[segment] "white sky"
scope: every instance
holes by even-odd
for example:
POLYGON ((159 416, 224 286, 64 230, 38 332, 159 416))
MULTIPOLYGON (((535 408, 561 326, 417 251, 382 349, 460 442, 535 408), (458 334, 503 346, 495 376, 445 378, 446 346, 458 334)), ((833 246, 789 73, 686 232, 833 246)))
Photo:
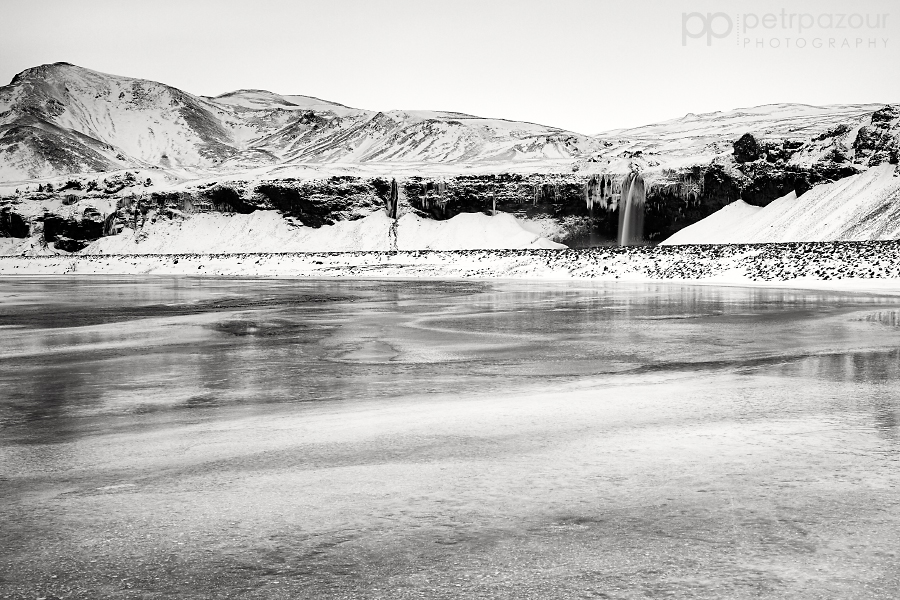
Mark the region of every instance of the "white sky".
MULTIPOLYGON (((549 124, 585 133, 649 123, 701 112, 779 102, 816 104, 900 101, 900 4, 893 0, 750 0, 195 0, 1 0, 0 5, 0 83, 28 67, 61 60, 100 71, 161 81, 195 94, 214 95, 242 88, 260 88, 286 94, 311 95, 360 108, 449 110, 549 124), (788 13, 888 15, 886 27, 810 31, 806 48, 741 48, 737 30, 707 47, 705 38, 682 45, 682 13, 723 11, 733 18, 746 13, 779 13, 785 7, 788 13), (844 38, 880 39, 876 48, 839 48, 844 38), (814 37, 836 37, 835 49, 811 47, 814 37)), ((758 27, 749 38, 797 38, 797 32, 758 27)), ((689 27, 698 32, 701 23, 695 20, 689 27)))

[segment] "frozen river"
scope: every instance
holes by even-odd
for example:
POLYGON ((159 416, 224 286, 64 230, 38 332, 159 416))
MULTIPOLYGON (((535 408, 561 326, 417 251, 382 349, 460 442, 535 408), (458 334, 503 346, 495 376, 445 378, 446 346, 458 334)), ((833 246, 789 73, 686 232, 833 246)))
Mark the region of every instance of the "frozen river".
POLYGON ((680 286, 454 281, 274 281, 185 278, 76 278, 0 279, 0 598, 865 598, 896 598, 900 575, 900 299, 896 297, 788 290, 680 286))

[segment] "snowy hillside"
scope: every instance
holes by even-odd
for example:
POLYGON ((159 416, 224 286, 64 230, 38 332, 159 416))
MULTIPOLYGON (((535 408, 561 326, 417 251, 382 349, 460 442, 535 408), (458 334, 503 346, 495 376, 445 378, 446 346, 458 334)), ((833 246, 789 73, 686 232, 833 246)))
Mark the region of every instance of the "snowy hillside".
POLYGON ((799 197, 791 193, 764 207, 752 206, 740 200, 729 205, 708 217, 680 231, 662 243, 666 245, 697 244, 731 244, 788 242, 885 240, 900 239, 900 179, 892 165, 871 168, 867 172, 815 187, 799 197))
POLYGON ((513 162, 528 160, 569 160, 600 147, 594 138, 551 127, 447 112, 423 111, 372 112, 304 96, 281 95, 259 90, 242 90, 212 98, 196 96, 160 83, 100 73, 61 62, 28 69, 16 76, 10 84, 0 89, 0 181, 14 181, 74 173, 108 171, 126 168, 161 168, 189 177, 266 166, 317 163, 390 163, 513 162))
POLYGON ((552 170, 571 171, 572 165, 587 172, 605 171, 626 172, 632 165, 649 170, 697 165, 731 155, 733 143, 747 132, 761 139, 817 141, 799 154, 791 154, 789 162, 806 165, 821 159, 832 149, 835 135, 843 144, 851 144, 860 128, 881 105, 867 104, 820 107, 781 104, 694 115, 647 126, 609 131, 593 137, 543 125, 441 111, 414 110, 370 111, 303 95, 282 95, 263 90, 240 90, 215 97, 197 96, 161 83, 101 73, 62 62, 26 69, 0 90, 0 182, 16 182, 79 173, 104 172, 126 169, 156 169, 184 180, 255 170, 265 176, 282 176, 311 167, 326 176, 347 168, 384 170, 514 172, 552 170))
MULTIPOLYGON (((624 158, 637 161, 647 168, 662 166, 672 168, 709 162, 717 157, 727 157, 732 154, 734 141, 749 132, 761 140, 769 139, 806 141, 820 137, 830 143, 828 133, 843 125, 840 131, 852 140, 861 125, 867 123, 873 112, 883 108, 885 104, 855 104, 818 107, 798 104, 771 104, 757 107, 688 115, 681 118, 634 128, 606 131, 595 136, 606 142, 605 149, 594 158, 612 164, 624 158)), ((820 158, 820 153, 810 152, 791 159, 800 164, 809 164, 820 158)), ((830 146, 827 142, 818 146, 830 146)))

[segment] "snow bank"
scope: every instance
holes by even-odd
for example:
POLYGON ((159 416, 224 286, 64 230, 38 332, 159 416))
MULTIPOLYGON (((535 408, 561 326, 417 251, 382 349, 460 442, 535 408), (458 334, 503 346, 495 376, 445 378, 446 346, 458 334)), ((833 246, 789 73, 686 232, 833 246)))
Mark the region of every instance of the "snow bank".
POLYGON ((900 293, 900 241, 877 241, 869 242, 817 242, 751 245, 612 247, 575 250, 530 249, 437 251, 425 250, 389 252, 378 251, 306 253, 111 255, 0 256, 0 275, 41 275, 64 274, 93 275, 166 275, 312 278, 496 278, 617 281, 662 281, 724 285, 754 285, 900 293))
MULTIPOLYGON (((275 211, 257 211, 248 215, 211 213, 195 215, 185 220, 162 220, 146 226, 136 233, 129 229, 119 235, 99 239, 82 250, 82 254, 151 254, 311 252, 383 251, 394 249, 390 218, 380 211, 354 221, 345 221, 319 228, 292 225, 275 211)), ((523 228, 516 218, 508 214, 500 214, 492 217, 481 214, 460 214, 446 221, 434 221, 407 214, 399 219, 396 229, 398 250, 442 250, 544 248, 565 248, 523 228)))
POLYGON ((815 187, 799 197, 791 193, 762 208, 751 206, 741 201, 734 202, 706 218, 676 233, 661 244, 668 245, 697 244, 888 240, 900 238, 900 177, 895 176, 894 166, 884 165, 860 174, 815 187))
POLYGON ((0 238, 0 256, 17 255, 34 255, 47 253, 40 243, 39 239, 35 237, 27 238, 0 238))

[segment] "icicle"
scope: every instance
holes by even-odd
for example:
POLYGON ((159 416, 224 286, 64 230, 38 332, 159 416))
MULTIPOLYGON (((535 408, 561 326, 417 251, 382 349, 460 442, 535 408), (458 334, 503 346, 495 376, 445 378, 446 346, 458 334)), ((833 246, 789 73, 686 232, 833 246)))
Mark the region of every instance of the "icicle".
POLYGON ((115 227, 118 211, 114 210, 112 213, 105 217, 102 235, 106 236, 115 235, 115 227))
POLYGON ((396 179, 394 178, 391 183, 390 195, 385 204, 386 212, 389 218, 396 220, 397 218, 397 209, 399 193, 398 190, 398 185, 396 179))
POLYGON ((604 179, 600 176, 595 174, 588 179, 585 186, 585 198, 586 206, 591 213, 592 213, 594 205, 602 202, 603 194, 602 192, 604 179))
POLYGON ((596 194, 599 184, 599 180, 597 175, 593 175, 585 182, 585 200, 591 222, 593 222, 593 207, 595 202, 596 194))

